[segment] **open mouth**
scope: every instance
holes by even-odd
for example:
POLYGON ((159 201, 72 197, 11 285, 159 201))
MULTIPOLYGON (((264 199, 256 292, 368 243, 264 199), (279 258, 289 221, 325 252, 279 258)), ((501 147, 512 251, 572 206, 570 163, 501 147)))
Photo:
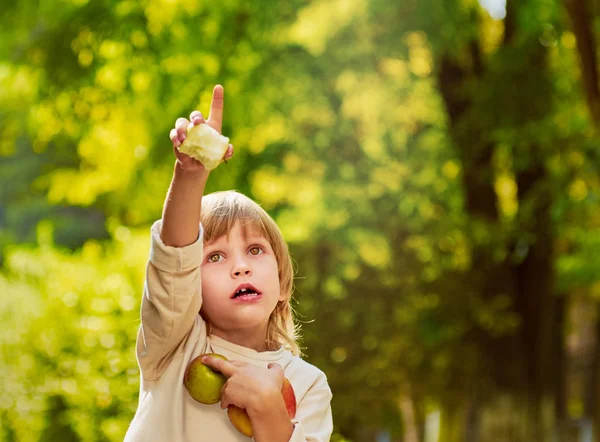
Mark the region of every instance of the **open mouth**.
POLYGON ((241 298, 250 298, 255 297, 261 294, 261 292, 260 292, 250 284, 242 284, 233 294, 231 297, 232 299, 241 298))

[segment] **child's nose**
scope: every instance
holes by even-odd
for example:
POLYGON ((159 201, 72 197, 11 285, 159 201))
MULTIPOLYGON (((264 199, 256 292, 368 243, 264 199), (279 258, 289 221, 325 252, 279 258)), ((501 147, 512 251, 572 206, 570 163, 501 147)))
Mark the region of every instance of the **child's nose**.
POLYGON ((249 275, 251 274, 251 272, 249 268, 245 268, 247 269, 238 269, 234 270, 234 276, 249 275))
POLYGON ((233 267, 232 272, 233 276, 236 277, 243 276, 247 276, 251 275, 251 270, 247 263, 244 261, 240 261, 233 267))

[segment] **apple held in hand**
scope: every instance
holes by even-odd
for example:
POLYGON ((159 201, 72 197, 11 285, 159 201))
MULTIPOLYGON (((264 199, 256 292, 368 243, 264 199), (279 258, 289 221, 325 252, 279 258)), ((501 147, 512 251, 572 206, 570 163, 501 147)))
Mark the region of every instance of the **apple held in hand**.
POLYGON ((221 390, 227 379, 222 373, 215 371, 200 361, 203 356, 210 356, 226 360, 228 359, 223 356, 218 354, 211 353, 201 355, 195 358, 191 361, 186 369, 184 377, 184 384, 191 396, 197 401, 204 404, 214 404, 220 401, 221 397, 221 390))
POLYGON ((216 130, 206 124, 195 125, 190 122, 185 139, 179 148, 179 151, 197 160, 209 171, 216 168, 223 160, 228 148, 229 142, 229 138, 223 136, 216 130))
MULTIPOLYGON (((253 438, 253 433, 250 418, 245 410, 235 406, 230 405, 227 410, 228 416, 233 426, 241 433, 248 437, 253 438)), ((284 378, 281 392, 285 403, 288 415, 291 419, 295 417, 297 404, 295 394, 292 386, 288 379, 284 378)))

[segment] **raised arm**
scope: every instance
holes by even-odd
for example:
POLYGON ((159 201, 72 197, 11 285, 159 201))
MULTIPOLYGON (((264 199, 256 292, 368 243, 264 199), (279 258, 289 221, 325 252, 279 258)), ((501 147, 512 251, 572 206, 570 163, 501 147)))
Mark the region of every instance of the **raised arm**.
MULTIPOLYGON (((175 163, 174 172, 163 210, 162 219, 161 238, 165 245, 179 247, 190 245, 198 239, 201 208, 201 202, 208 177, 210 172, 197 160, 179 151, 179 147, 185 139, 189 125, 207 124, 221 134, 223 111, 223 102, 224 92, 222 86, 218 85, 214 87, 209 117, 207 121, 199 111, 192 112, 189 121, 184 118, 179 118, 170 133, 174 151, 177 159, 175 163)), ((225 159, 232 157, 233 149, 230 144, 225 159)))
MULTIPOLYGON (((169 358, 192 328, 202 304, 200 277, 200 267, 202 260, 202 241, 199 237, 199 227, 201 202, 210 167, 205 167, 197 160, 180 152, 179 148, 187 135, 193 141, 198 131, 205 128, 200 127, 192 133, 187 131, 195 125, 210 125, 209 133, 220 132, 223 106, 223 90, 221 86, 215 86, 209 118, 206 122, 199 111, 192 112, 189 120, 180 117, 170 135, 177 158, 174 173, 163 212, 162 222, 156 222, 151 229, 151 245, 141 309, 141 326, 138 333, 137 348, 138 361, 144 379, 152 381, 159 378, 169 358)), ((219 144, 220 153, 227 158, 232 155, 232 147, 225 141, 219 144)), ((187 147, 198 145, 195 141, 185 143, 187 147)))

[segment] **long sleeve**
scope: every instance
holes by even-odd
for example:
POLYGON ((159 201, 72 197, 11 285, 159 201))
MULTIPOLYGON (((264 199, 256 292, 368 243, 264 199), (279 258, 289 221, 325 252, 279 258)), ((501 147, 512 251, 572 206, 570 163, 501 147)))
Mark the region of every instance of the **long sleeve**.
POLYGON ((160 238, 161 221, 156 221, 151 229, 151 242, 150 257, 147 266, 141 309, 141 325, 137 340, 137 358, 144 379, 150 381, 158 379, 167 364, 190 331, 202 305, 200 270, 203 248, 201 227, 198 240, 189 246, 178 248, 165 245, 160 238))
POLYGON ((296 416, 293 420, 294 426, 294 430, 289 442, 327 442, 330 440, 333 430, 332 414, 331 405, 332 394, 325 375, 322 372, 316 381, 303 398, 298 405, 296 416))

